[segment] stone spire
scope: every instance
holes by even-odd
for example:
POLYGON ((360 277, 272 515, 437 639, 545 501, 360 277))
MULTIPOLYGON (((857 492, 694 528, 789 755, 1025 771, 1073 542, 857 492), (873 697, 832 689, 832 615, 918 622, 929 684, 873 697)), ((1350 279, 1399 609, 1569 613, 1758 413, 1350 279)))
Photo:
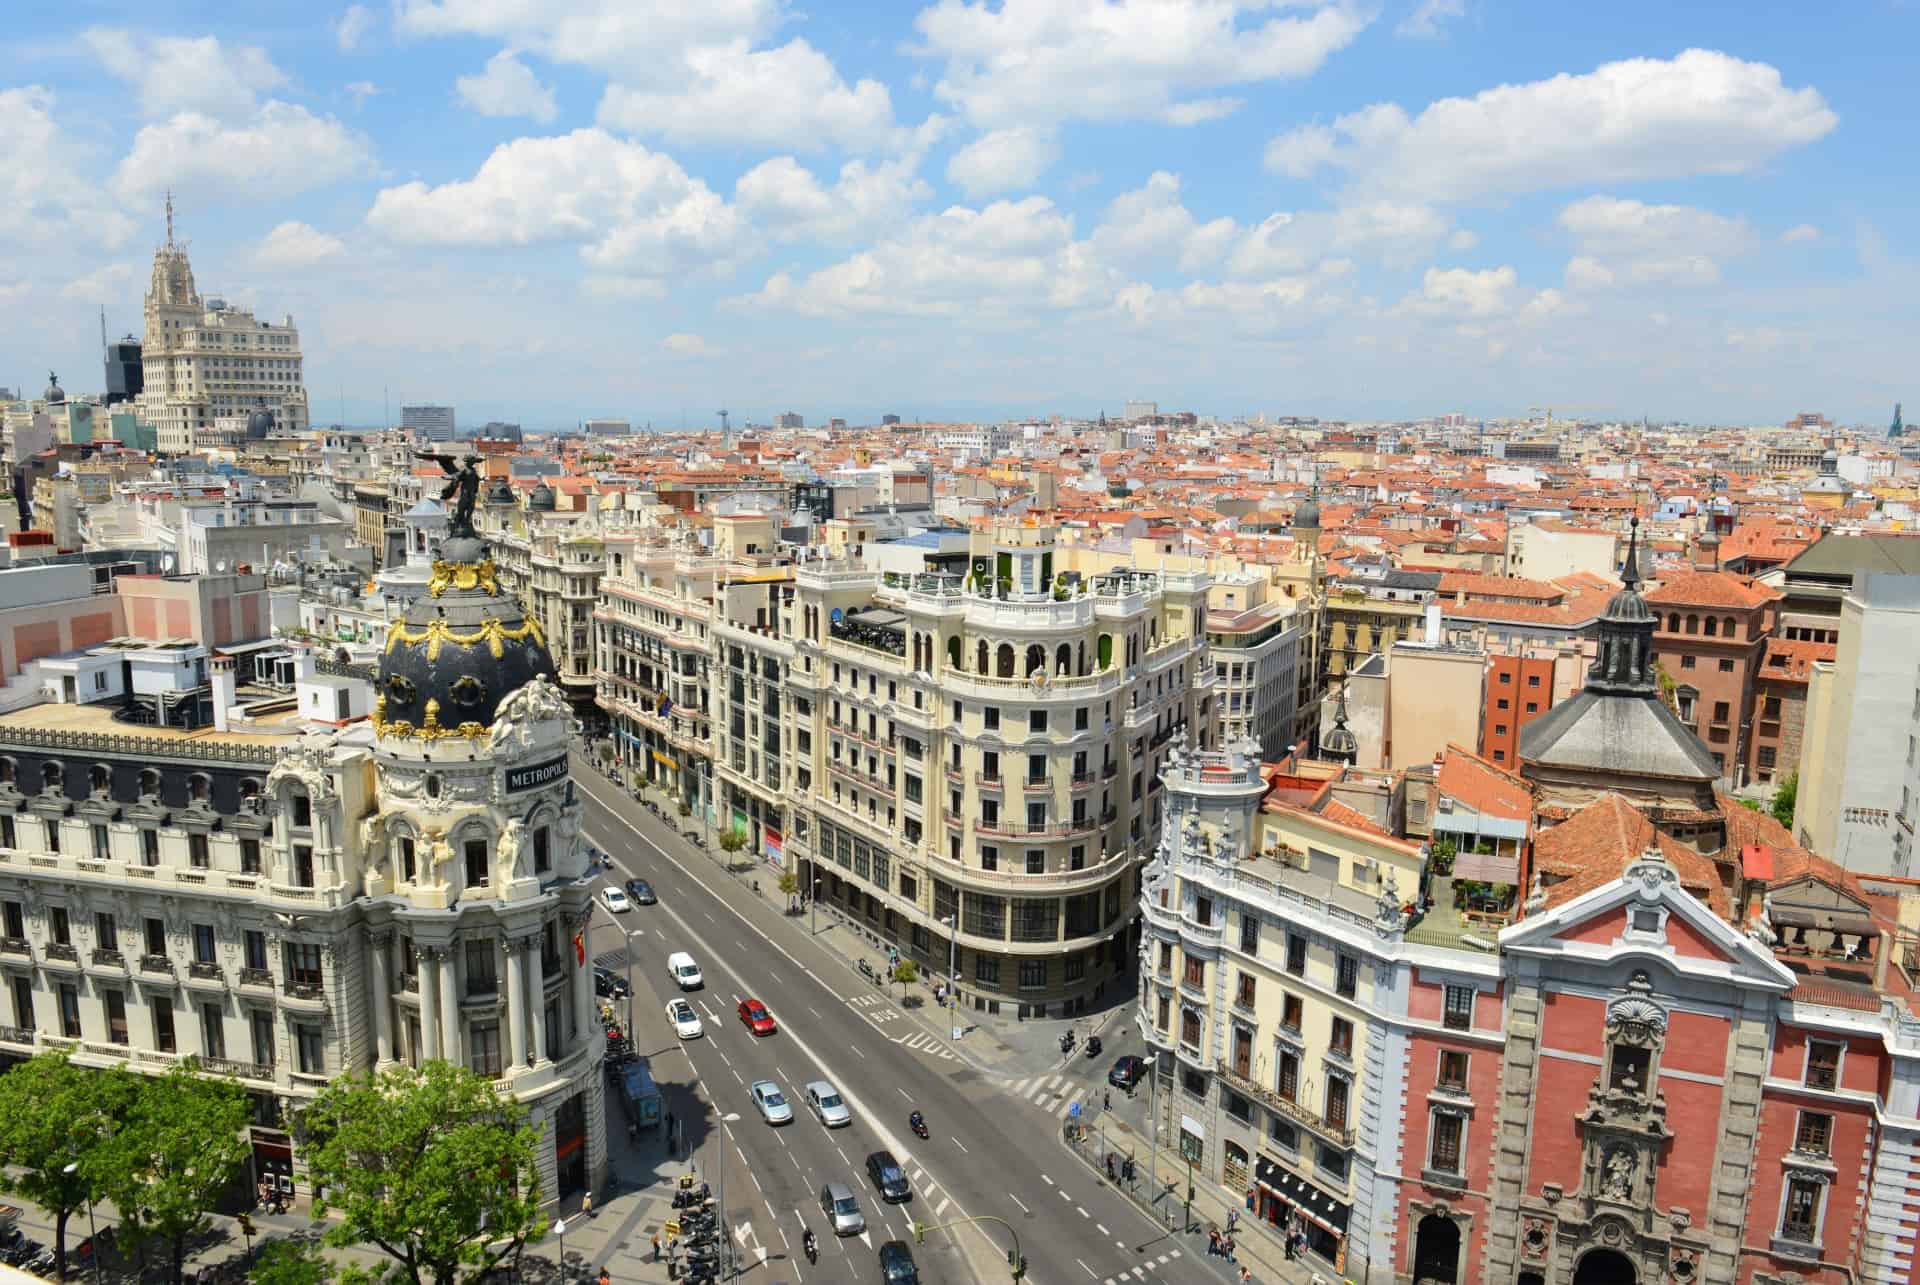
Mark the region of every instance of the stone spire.
POLYGON ((1599 639, 1598 656, 1589 670, 1586 687, 1593 692, 1637 696, 1656 696, 1658 690, 1652 667, 1652 639, 1658 621, 1638 591, 1639 577, 1637 537, 1638 517, 1630 521, 1630 537, 1622 573, 1623 589, 1612 598, 1598 625, 1599 639))

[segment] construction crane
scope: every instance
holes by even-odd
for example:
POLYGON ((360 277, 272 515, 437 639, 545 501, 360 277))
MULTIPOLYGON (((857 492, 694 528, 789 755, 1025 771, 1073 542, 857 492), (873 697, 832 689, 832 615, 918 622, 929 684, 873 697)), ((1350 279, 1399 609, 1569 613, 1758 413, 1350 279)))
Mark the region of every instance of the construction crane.
MULTIPOLYGON (((1578 406, 1561 406, 1556 408, 1564 412, 1587 413, 1610 410, 1609 406, 1580 405, 1578 406)), ((1536 413, 1544 413, 1546 417, 1546 427, 1551 428, 1555 421, 1555 406, 1531 406, 1527 408, 1529 414, 1536 413)))

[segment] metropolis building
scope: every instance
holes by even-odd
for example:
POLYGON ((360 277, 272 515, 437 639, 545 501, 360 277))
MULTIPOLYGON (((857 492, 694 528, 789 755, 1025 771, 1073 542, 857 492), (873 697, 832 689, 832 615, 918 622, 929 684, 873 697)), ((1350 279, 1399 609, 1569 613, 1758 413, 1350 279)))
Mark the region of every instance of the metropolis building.
POLYGON ((107 704, 46 703, 0 716, 0 1061, 64 1048, 78 1064, 157 1074, 182 1061, 240 1081, 257 1102, 252 1137, 256 1170, 307 1196, 293 1125, 304 1102, 338 1074, 439 1059, 464 1063, 526 1106, 539 1130, 542 1191, 549 1201, 601 1179, 606 1164, 600 1030, 594 1016, 590 967, 575 944, 588 922, 590 887, 566 752, 577 726, 556 684, 542 632, 498 586, 487 546, 472 533, 469 499, 440 548, 429 587, 388 631, 371 718, 334 724, 295 720, 287 698, 236 704, 232 658, 212 657, 213 727, 130 726, 107 704))

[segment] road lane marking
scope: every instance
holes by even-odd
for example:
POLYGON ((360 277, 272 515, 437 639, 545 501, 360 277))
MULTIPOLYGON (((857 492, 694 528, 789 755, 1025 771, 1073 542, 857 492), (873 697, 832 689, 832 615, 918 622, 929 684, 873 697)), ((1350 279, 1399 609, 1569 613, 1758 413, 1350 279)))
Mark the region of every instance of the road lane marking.
POLYGON ((1098 1279, 1097 1274, 1082 1261, 1076 1258, 1076 1262, 1086 1271, 1089 1277, 1093 1279, 1098 1279))
POLYGON ((1014 1193, 1008 1192, 1009 1198, 1022 1210, 1023 1214, 1031 1215, 1031 1211, 1014 1193))
POLYGON ((965 1154, 971 1154, 956 1137, 950 1139, 951 1143, 958 1148, 965 1154))

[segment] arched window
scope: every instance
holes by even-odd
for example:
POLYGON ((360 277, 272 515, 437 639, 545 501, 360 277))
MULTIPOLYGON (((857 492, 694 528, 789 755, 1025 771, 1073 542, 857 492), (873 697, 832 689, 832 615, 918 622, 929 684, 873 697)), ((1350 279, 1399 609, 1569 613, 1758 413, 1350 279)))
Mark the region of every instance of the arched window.
POLYGON ((1677 634, 1680 630, 1680 616, 1676 611, 1669 614, 1667 621, 1667 628, 1668 632, 1677 634))
POLYGON ((1044 646, 1037 644, 1032 644, 1026 649, 1025 660, 1025 674, 1030 675, 1037 671, 1044 673, 1046 666, 1046 652, 1044 646))
POLYGON ((42 766, 42 785, 44 791, 50 793, 62 790, 64 786, 64 776, 62 766, 56 762, 48 762, 42 766))
POLYGON ((1103 633, 1098 637, 1096 645, 1096 655, 1099 668, 1103 671, 1111 667, 1113 656, 1113 640, 1112 635, 1103 633))
POLYGON ((111 770, 106 764, 94 764, 89 771, 89 788, 90 794, 97 797, 106 795, 111 790, 111 770))
POLYGON ((1698 633, 1698 616, 1690 614, 1686 617, 1685 626, 1685 632, 1690 635, 1698 633))
POLYGON ((144 799, 155 799, 159 796, 161 789, 161 775, 156 769, 146 768, 139 773, 139 794, 144 799))
POLYGON ((1730 616, 1723 619, 1723 632, 1724 636, 1731 638, 1738 636, 1738 631, 1736 625, 1736 619, 1730 616))
POLYGON ((1069 675, 1072 671, 1072 662, 1073 654, 1071 644, 1062 642, 1056 649, 1056 659, 1055 666, 1057 674, 1064 676, 1069 675))
POLYGON ((1718 633, 1718 618, 1707 616, 1704 622, 1704 634, 1708 637, 1715 637, 1718 633))
POLYGON ((411 832, 403 828, 395 831, 392 837, 392 855, 395 882, 400 883, 411 883, 417 880, 419 855, 417 841, 411 832))
POLYGON ((1011 643, 1003 643, 997 648, 996 659, 996 672, 999 677, 1010 678, 1015 676, 1015 651, 1011 643))
POLYGON ((949 666, 957 671, 962 668, 962 641, 957 635, 949 638, 947 650, 949 666))
POLYGON ((989 650, 988 643, 983 639, 977 642, 975 670, 980 675, 986 675, 989 671, 989 650))
POLYGON ((189 801, 194 804, 205 804, 209 802, 211 797, 211 780, 209 776, 203 773, 195 773, 189 777, 189 801))
POLYGON ((263 784, 259 778, 249 777, 241 779, 239 789, 239 796, 242 808, 248 811, 258 811, 262 805, 263 795, 263 784))
POLYGON ((16 783, 17 763, 12 757, 0 757, 0 784, 11 785, 16 783))

